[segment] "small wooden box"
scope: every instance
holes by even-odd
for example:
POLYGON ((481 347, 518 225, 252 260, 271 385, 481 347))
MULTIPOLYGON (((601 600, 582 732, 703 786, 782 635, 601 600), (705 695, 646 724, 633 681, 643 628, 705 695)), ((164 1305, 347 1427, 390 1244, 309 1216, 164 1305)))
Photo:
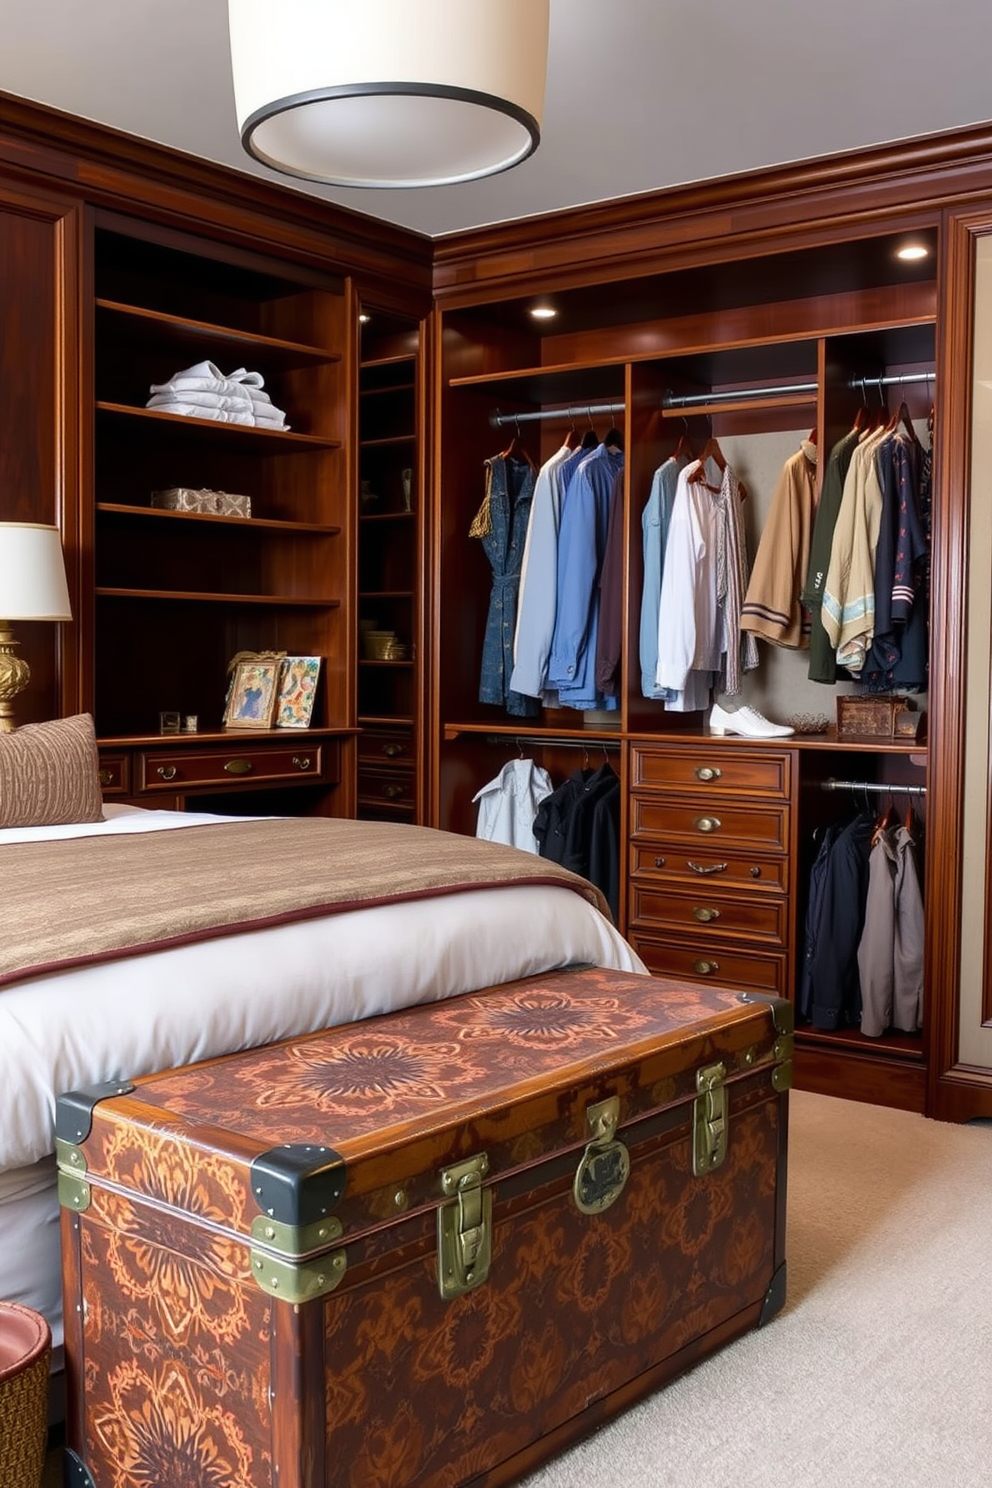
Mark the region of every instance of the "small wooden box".
POLYGON ((839 738, 879 738, 890 739, 894 736, 896 715, 905 709, 905 699, 888 695, 845 695, 837 696, 837 732, 839 738))

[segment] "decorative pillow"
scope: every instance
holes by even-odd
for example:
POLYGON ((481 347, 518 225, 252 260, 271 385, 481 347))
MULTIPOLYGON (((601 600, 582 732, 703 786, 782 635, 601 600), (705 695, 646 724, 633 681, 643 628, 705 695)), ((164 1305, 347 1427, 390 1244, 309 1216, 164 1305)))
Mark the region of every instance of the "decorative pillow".
POLYGON ((0 733, 0 828, 55 825, 102 820, 102 799, 94 724, 90 714, 82 714, 64 719, 25 725, 9 733, 0 733))

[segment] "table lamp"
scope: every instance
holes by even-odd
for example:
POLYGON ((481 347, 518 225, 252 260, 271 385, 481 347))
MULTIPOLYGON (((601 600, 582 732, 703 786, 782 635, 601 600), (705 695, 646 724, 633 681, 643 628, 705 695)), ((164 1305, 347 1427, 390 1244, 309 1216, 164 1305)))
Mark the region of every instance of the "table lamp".
POLYGON ((25 522, 0 522, 0 685, 0 733, 13 731, 13 700, 28 684, 30 677, 29 665, 14 653, 16 645, 10 622, 16 620, 68 621, 72 619, 59 530, 54 526, 25 522))

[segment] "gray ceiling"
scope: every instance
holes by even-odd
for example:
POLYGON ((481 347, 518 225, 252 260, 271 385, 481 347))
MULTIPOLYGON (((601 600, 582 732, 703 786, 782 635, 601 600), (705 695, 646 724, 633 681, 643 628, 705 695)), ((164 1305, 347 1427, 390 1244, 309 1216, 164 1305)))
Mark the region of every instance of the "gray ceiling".
MULTIPOLYGON (((418 190, 340 190, 292 183, 248 159, 241 148, 236 125, 227 34, 227 0, 1 0, 0 88, 339 203, 431 236, 652 189, 992 120, 992 3, 988 0, 732 0, 551 0, 551 42, 542 143, 533 158, 502 176, 462 185, 418 190)), ((279 26, 279 2, 272 0, 271 24, 279 26)))

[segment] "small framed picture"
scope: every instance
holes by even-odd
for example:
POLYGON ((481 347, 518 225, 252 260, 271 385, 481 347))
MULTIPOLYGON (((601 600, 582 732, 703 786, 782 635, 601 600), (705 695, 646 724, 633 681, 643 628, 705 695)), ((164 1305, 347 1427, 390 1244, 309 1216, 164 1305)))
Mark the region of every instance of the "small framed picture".
POLYGON ((311 722, 321 662, 320 656, 286 656, 282 661, 278 687, 275 716, 275 726, 287 728, 308 728, 311 722))
POLYGON ((280 666, 279 659, 242 661, 235 664, 223 721, 226 728, 266 729, 272 726, 280 666))

